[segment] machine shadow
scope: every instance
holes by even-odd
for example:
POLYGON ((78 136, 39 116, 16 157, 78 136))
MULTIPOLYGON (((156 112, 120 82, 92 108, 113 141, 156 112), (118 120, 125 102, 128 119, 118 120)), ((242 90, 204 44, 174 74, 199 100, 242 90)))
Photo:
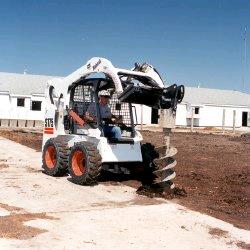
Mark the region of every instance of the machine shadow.
POLYGON ((112 173, 108 171, 102 170, 98 181, 103 184, 114 185, 124 184, 131 187, 136 188, 136 189, 142 186, 151 186, 153 181, 153 176, 145 173, 142 169, 138 168, 134 168, 134 172, 132 169, 129 174, 119 173, 112 173))

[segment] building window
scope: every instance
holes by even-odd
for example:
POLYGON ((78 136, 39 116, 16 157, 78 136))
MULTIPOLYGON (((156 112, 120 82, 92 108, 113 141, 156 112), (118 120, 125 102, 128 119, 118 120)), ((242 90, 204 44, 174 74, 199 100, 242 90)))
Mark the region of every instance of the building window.
POLYGON ((247 127, 248 123, 248 112, 242 112, 242 126, 247 127))
POLYGON ((198 114, 199 114, 199 107, 195 107, 195 112, 193 113, 198 114))
POLYGON ((31 110, 37 111, 41 111, 41 103, 43 102, 39 101, 32 101, 31 104, 31 110))
POLYGON ((25 98, 17 98, 17 106, 20 107, 24 107, 25 105, 25 98))

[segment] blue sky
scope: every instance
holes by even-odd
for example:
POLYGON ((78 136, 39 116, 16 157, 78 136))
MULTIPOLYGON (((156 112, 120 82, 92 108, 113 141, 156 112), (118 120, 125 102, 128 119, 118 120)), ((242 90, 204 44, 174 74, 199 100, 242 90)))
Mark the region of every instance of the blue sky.
POLYGON ((188 86, 197 86, 198 84, 202 87, 240 90, 250 93, 250 1, 246 0, 188 0, 170 1, 128 0, 124 1, 106 0, 59 1, 9 0, 0 0, 0 71, 22 73, 25 68, 30 74, 67 75, 82 65, 90 58, 94 56, 106 57, 119 67, 131 68, 136 61, 146 61, 155 66, 168 83, 182 83, 188 86), (244 41, 244 26, 247 26, 247 64, 243 63, 244 41), (243 89, 243 75, 245 79, 245 88, 243 89))

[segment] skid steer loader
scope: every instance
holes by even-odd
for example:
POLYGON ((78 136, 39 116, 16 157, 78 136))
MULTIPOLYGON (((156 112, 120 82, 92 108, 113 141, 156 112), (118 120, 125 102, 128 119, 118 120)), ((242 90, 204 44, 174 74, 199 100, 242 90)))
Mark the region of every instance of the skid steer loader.
POLYGON ((97 182, 102 169, 116 173, 128 173, 132 170, 142 166, 145 175, 150 175, 151 185, 162 188, 174 188, 172 180, 175 176, 173 168, 177 163, 172 157, 178 152, 175 148, 170 146, 170 133, 175 121, 176 104, 182 101, 184 94, 184 87, 175 85, 165 87, 162 78, 154 67, 146 63, 141 65, 136 63, 132 70, 128 70, 114 67, 110 61, 104 58, 93 57, 85 65, 66 77, 49 80, 46 86, 45 97, 45 119, 43 137, 42 168, 47 175, 58 176, 69 172, 73 182, 83 185, 90 185, 97 182), (149 143, 142 143, 143 137, 136 128, 134 104, 142 104, 159 110, 159 121, 164 131, 165 145, 157 148, 149 143), (111 94, 110 107, 112 114, 120 119, 120 124, 114 124, 110 121, 104 120, 100 115, 100 107, 98 94, 102 91, 107 91, 111 94), (119 126, 121 131, 121 138, 108 137, 103 130, 104 126, 119 126), (96 107, 95 121, 90 123, 86 119, 86 113, 90 105, 96 107))

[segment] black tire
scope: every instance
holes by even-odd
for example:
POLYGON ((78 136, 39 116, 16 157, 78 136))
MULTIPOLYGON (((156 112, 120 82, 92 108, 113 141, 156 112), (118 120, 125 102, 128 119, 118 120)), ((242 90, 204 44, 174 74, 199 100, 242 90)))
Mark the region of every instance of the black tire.
POLYGON ((56 138, 52 138, 48 140, 45 144, 43 148, 42 157, 42 169, 43 167, 45 173, 52 176, 60 176, 64 175, 67 171, 68 167, 68 159, 70 150, 69 149, 66 139, 62 137, 58 137, 56 138))
POLYGON ((84 185, 91 185, 97 183, 99 177, 101 172, 101 156, 97 148, 93 143, 87 142, 79 142, 81 143, 76 143, 71 149, 71 151, 69 157, 69 172, 73 182, 77 184, 84 185))

